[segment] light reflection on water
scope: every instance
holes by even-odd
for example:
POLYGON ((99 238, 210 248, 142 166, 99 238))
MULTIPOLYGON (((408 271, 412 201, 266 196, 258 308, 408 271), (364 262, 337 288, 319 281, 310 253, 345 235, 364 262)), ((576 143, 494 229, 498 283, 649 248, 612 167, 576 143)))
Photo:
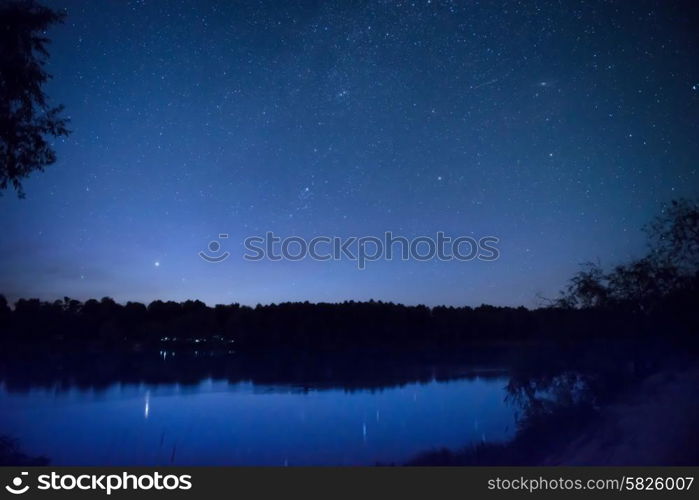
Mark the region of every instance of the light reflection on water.
POLYGON ((56 465, 344 465, 404 462, 419 452, 442 447, 456 448, 480 441, 503 441, 512 437, 514 430, 514 410, 504 402, 506 378, 489 376, 445 381, 433 381, 382 388, 347 391, 343 389, 259 384, 206 379, 195 385, 166 384, 156 385, 115 383, 104 389, 52 388, 31 389, 25 392, 12 392, 0 385, 0 432, 20 439, 23 451, 31 455, 45 455, 56 465))

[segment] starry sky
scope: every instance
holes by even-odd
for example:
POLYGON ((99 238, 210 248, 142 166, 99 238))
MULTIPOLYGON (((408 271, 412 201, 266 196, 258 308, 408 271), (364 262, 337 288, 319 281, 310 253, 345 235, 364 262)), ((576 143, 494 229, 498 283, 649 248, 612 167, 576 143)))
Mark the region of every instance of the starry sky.
POLYGON ((613 265, 643 254, 646 242, 641 228, 669 199, 699 195, 699 13, 691 1, 361 1, 51 1, 52 7, 67 9, 66 23, 51 30, 48 95, 66 106, 73 134, 55 144, 59 162, 25 181, 26 200, 7 190, 0 199, 0 291, 8 297, 79 298, 110 296, 119 301, 164 299, 251 304, 294 300, 331 301, 376 299, 424 305, 538 305, 540 296, 554 297, 582 261, 613 265), (500 257, 496 262, 376 261, 359 271, 355 262, 243 261, 243 238, 269 231, 282 236, 382 235, 386 230, 410 238, 442 231, 451 235, 498 236, 500 257), (219 264, 206 263, 197 255, 221 232, 231 235, 221 245, 232 257, 219 264))

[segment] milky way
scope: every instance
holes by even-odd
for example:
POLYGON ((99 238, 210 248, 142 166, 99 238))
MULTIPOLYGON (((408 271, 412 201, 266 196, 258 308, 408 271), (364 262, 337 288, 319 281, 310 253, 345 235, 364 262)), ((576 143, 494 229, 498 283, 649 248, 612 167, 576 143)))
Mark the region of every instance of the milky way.
POLYGON ((55 1, 50 5, 67 8, 66 24, 52 29, 49 94, 54 102, 65 104, 74 134, 55 145, 60 161, 25 182, 26 200, 6 191, 0 200, 0 291, 10 298, 112 297, 119 301, 199 298, 208 303, 264 303, 291 300, 329 301, 377 299, 413 303, 536 305, 538 296, 554 296, 581 262, 593 260, 611 266, 644 252, 642 227, 669 199, 698 196, 699 122, 699 20, 693 2, 567 2, 543 1, 499 2, 227 2, 133 2, 55 1), (269 231, 282 235, 379 235, 387 231, 411 237, 443 231, 452 235, 496 235, 501 256, 496 262, 378 261, 359 272, 353 262, 246 262, 241 259, 243 238, 269 231), (220 244, 232 257, 218 264, 205 263, 197 254, 222 232, 230 236, 220 244))

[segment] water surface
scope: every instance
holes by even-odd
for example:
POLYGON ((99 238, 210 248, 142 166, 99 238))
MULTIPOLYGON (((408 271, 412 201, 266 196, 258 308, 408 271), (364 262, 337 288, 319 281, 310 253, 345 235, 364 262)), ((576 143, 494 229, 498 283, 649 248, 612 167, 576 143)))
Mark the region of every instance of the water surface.
POLYGON ((194 383, 139 383, 114 381, 91 387, 84 382, 73 384, 70 375, 52 383, 34 384, 25 380, 20 389, 4 381, 0 387, 0 432, 19 439, 25 454, 47 456, 54 465, 348 465, 403 462, 424 451, 441 447, 459 448, 470 443, 504 441, 514 434, 514 409, 505 402, 505 372, 490 371, 479 374, 466 370, 447 379, 421 377, 419 381, 380 382, 348 387, 338 383, 265 383, 208 376, 194 383))

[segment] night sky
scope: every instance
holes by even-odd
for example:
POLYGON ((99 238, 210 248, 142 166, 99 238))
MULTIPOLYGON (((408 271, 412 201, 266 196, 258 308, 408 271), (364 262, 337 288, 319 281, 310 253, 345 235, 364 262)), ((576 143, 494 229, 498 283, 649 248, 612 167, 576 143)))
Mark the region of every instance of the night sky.
POLYGON ((66 23, 49 31, 53 41, 48 69, 54 78, 46 89, 53 102, 65 104, 73 135, 56 143, 58 162, 25 181, 26 200, 7 190, 0 199, 0 291, 8 297, 79 298, 110 296, 119 301, 164 299, 251 304, 294 300, 329 301, 380 299, 406 303, 469 305, 537 305, 539 295, 554 297, 581 262, 592 260, 610 266, 643 254, 645 241, 641 227, 671 198, 699 196, 699 16, 693 2, 458 1, 372 2, 146 1, 55 1, 49 5, 67 9, 66 23), (405 234, 406 238, 437 233, 498 236, 501 256, 496 262, 378 261, 359 271, 355 262, 245 262, 242 239, 268 231, 284 236, 405 234), (231 234, 222 247, 233 255, 221 264, 206 263, 196 254, 220 233, 231 234))

